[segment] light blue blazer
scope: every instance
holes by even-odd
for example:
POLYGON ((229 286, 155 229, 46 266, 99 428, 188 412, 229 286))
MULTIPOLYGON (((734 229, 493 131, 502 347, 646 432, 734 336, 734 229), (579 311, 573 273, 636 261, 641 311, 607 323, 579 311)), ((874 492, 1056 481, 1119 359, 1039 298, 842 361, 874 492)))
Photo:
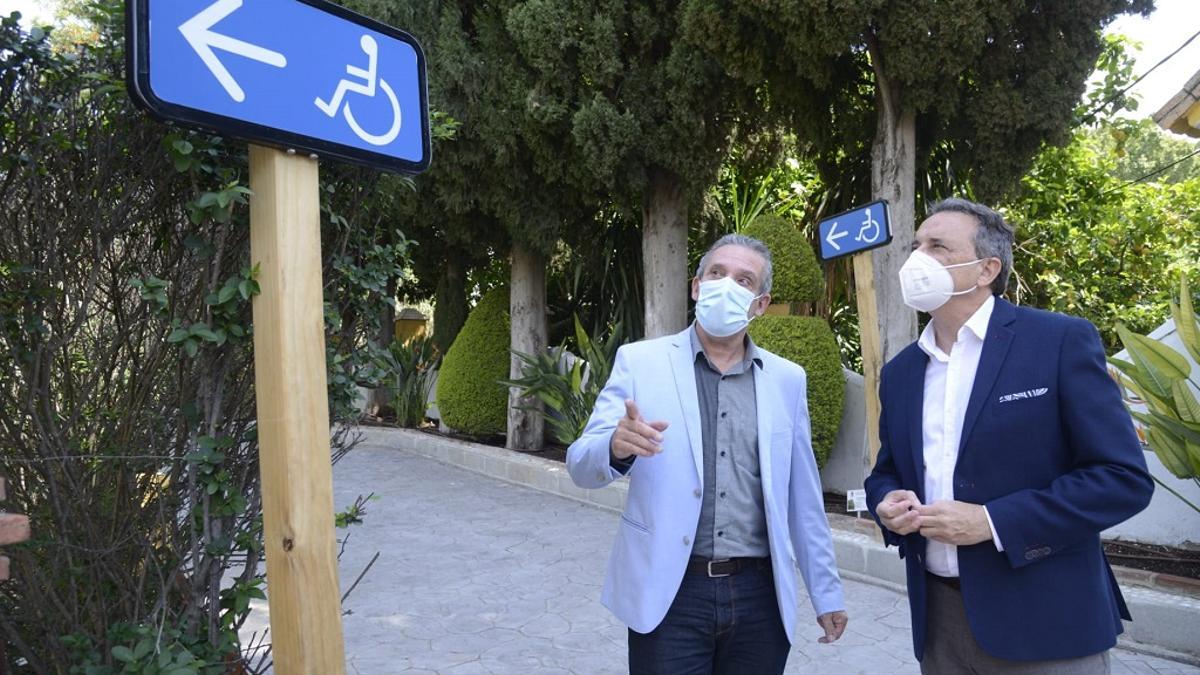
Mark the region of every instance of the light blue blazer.
MULTIPOLYGON (((702 502, 703 458, 700 415, 689 329, 678 334, 626 345, 618 350, 611 375, 580 438, 568 448, 567 466, 574 483, 585 488, 601 488, 622 475, 609 464, 610 439, 625 410, 624 399, 634 399, 646 421, 668 421, 660 455, 637 458, 629 472, 630 488, 610 558, 601 599, 617 618, 638 633, 648 633, 661 624, 680 586, 698 525, 702 502)), ((781 620, 790 639, 796 624, 796 567, 800 569, 817 615, 845 608, 811 442, 804 370, 800 366, 759 348, 763 366, 754 370, 757 409, 758 447, 770 551, 781 620)))

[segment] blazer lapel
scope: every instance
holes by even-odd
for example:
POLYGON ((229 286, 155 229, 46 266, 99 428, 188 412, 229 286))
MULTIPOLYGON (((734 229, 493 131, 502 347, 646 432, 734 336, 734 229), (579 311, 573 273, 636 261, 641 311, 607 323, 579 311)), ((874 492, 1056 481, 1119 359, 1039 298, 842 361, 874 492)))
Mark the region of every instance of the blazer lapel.
POLYGON ((679 397, 685 425, 700 484, 704 483, 704 471, 702 431, 693 357, 689 328, 675 336, 671 343, 673 347, 671 361, 677 393, 679 397))
POLYGON ((1013 333, 1009 326, 1015 318, 1015 307, 1002 299, 997 298, 982 349, 980 359, 964 419, 958 452, 960 457, 979 415, 993 388, 1012 342, 1013 333))
POLYGON ((908 425, 911 459, 914 466, 916 477, 917 494, 924 502, 924 476, 925 470, 923 428, 923 406, 925 373, 928 357, 923 351, 917 349, 907 373, 906 401, 907 405, 906 418, 908 425))
MULTIPOLYGON (((769 375, 759 367, 752 365, 755 388, 757 418, 758 452, 761 477, 761 483, 765 499, 769 510, 773 497, 770 488, 774 484, 772 479, 773 471, 771 442, 773 418, 773 403, 779 398, 770 386, 769 375)), ((793 420, 794 424, 800 424, 801 420, 793 420)))

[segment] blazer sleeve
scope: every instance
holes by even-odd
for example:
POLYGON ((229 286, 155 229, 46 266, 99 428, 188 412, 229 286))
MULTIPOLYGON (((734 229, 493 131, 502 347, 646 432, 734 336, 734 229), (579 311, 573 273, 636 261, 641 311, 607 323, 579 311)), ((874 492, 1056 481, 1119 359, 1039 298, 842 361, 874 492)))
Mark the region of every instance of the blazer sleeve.
MULTIPOLYGON (((893 545, 901 548, 901 557, 903 557, 903 544, 904 538, 888 529, 882 524, 876 511, 877 506, 890 491, 903 489, 897 469, 886 423, 887 415, 881 410, 878 423, 880 447, 875 464, 869 476, 865 479, 864 486, 866 492, 868 510, 879 526, 882 532, 885 546, 893 545)), ((885 384, 887 376, 886 370, 880 375, 880 401, 887 390, 885 384)), ((889 402, 889 405, 901 405, 901 402, 889 402)))
POLYGON ((804 377, 801 373, 798 398, 793 418, 793 430, 791 468, 789 481, 788 518, 790 533, 797 564, 816 614, 820 615, 845 609, 842 586, 837 569, 830 528, 824 509, 821 485, 811 442, 811 433, 804 377))
POLYGON ((635 398, 633 377, 629 362, 629 349, 623 345, 617 352, 609 379, 599 394, 591 415, 581 436, 569 446, 566 459, 567 470, 575 485, 591 489, 603 487, 624 474, 610 464, 610 448, 611 438, 621 417, 625 415, 624 400, 635 398))
MULTIPOLYGON (((1107 372, 1102 344, 1095 328, 1088 322, 1076 319, 1068 324, 1060 348, 1058 380, 1061 423, 1065 431, 1070 469, 1042 489, 1025 489, 988 502, 986 506, 1011 567, 1020 568, 1084 540, 1135 515, 1148 505, 1154 487, 1130 416, 1122 402, 1119 389, 1107 372)), ((1029 430, 1035 443, 1037 429, 1029 430)))

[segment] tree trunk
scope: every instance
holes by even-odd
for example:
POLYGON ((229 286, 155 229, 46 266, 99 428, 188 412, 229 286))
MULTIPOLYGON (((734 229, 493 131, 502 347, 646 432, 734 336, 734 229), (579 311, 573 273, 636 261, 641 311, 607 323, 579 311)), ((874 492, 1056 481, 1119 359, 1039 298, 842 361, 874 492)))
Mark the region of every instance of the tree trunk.
MULTIPOLYGON (((512 251, 510 295, 511 349, 515 352, 538 355, 546 349, 548 340, 547 334, 545 276, 546 260, 544 256, 515 242, 512 251)), ((518 388, 509 388, 506 448, 518 450, 539 450, 543 447, 544 421, 540 413, 542 405, 536 397, 520 398, 518 388), (519 406, 536 408, 522 410, 519 406)), ((510 379, 522 378, 522 362, 514 353, 510 358, 510 379)))
POLYGON ((884 364, 917 338, 916 313, 904 304, 897 273, 909 255, 914 237, 915 183, 915 112, 901 108, 898 85, 888 80, 874 35, 868 34, 867 41, 876 80, 877 129, 872 148, 872 192, 874 199, 887 199, 893 240, 889 245, 855 256, 856 293, 860 319, 868 441, 866 466, 874 466, 879 446, 878 426, 880 413, 878 390, 880 371, 884 364))
POLYGON ((873 250, 872 257, 880 340, 883 362, 888 361, 917 338, 917 314, 904 304, 897 273, 909 256, 914 235, 915 185, 915 112, 900 109, 900 98, 897 84, 889 81, 882 72, 881 57, 872 37, 869 42, 876 80, 877 130, 872 149, 872 193, 874 198, 888 200, 893 241, 887 246, 873 250))
POLYGON ((468 307, 465 283, 465 272, 462 264, 453 253, 447 257, 437 285, 433 315, 434 330, 433 337, 435 346, 439 354, 445 355, 465 322, 468 312, 468 307))
MULTIPOLYGON (((380 320, 381 324, 377 340, 379 347, 386 350, 394 340, 395 334, 395 306, 396 278, 390 277, 387 284, 387 292, 381 312, 380 320)), ((390 397, 395 380, 382 382, 380 387, 373 389, 368 410, 377 415, 382 408, 390 403, 390 397)))
POLYGON ((652 171, 644 200, 643 219, 644 301, 645 337, 650 338, 678 332, 687 325, 688 267, 688 247, 687 204, 682 180, 672 172, 657 169, 652 171))

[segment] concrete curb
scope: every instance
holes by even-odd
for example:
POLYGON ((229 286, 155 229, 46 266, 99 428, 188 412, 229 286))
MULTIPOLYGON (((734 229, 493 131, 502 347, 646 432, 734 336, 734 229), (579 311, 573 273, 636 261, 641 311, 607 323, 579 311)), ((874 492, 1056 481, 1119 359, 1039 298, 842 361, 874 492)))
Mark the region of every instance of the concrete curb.
MULTIPOLYGON (((617 481, 602 489, 588 490, 575 486, 562 463, 486 445, 458 440, 413 430, 363 426, 363 433, 405 451, 515 484, 550 493, 616 512, 623 510, 628 488, 628 481, 617 481)), ((1189 594, 1190 587, 1176 588, 1174 580, 1167 580, 1168 590, 1155 587, 1157 576, 1135 570, 1114 568, 1135 622, 1125 622, 1125 632, 1120 639, 1120 646, 1129 650, 1200 666, 1200 597, 1189 594)), ((873 521, 834 514, 829 514, 839 568, 847 577, 902 592, 906 586, 904 564, 894 550, 883 547, 873 521)))

